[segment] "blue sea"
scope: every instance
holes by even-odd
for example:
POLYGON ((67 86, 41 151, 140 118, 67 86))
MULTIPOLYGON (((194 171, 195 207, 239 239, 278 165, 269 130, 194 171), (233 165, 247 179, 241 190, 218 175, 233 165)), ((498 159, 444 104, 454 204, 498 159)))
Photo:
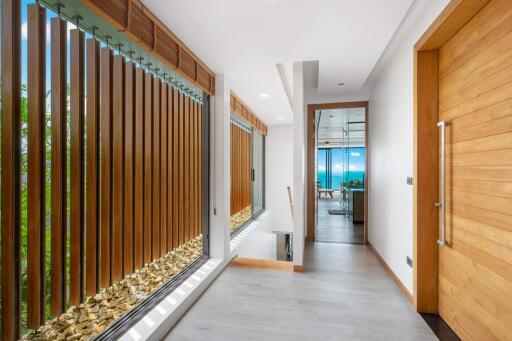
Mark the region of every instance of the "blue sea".
MULTIPOLYGON (((364 183, 365 177, 365 171, 348 171, 344 173, 332 173, 331 178, 331 184, 333 189, 339 189, 342 182, 347 182, 351 180, 359 180, 364 183)), ((325 171, 318 171, 317 176, 317 180, 322 182, 321 188, 326 188, 327 186, 326 182, 327 172, 325 171)))

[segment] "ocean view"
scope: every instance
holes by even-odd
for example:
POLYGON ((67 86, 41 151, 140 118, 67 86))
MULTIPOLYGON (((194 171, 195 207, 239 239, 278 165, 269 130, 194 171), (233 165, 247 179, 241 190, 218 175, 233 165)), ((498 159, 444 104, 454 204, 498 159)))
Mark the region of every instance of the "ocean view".
MULTIPOLYGON (((364 183, 365 175, 365 171, 349 171, 344 173, 333 173, 331 176, 331 184, 332 184, 331 188, 335 189, 339 189, 342 182, 347 182, 351 180, 358 180, 364 183)), ((327 188, 327 171, 318 171, 317 176, 317 181, 322 182, 321 188, 327 188)))

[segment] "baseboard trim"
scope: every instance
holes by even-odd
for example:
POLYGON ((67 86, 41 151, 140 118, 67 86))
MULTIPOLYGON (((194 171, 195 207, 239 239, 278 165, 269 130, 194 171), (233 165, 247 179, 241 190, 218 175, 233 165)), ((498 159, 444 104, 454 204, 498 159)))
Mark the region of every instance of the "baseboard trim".
POLYGON ((294 265, 293 268, 293 272, 298 272, 303 273, 304 271, 304 266, 302 265, 294 265))
POLYGON ((412 306, 414 306, 413 301, 413 297, 412 295, 405 286, 400 280, 389 266, 370 242, 368 240, 368 244, 367 244, 370 249, 375 255, 386 271, 391 278, 402 292, 405 297, 409 302, 412 306))
POLYGON ((294 267, 292 262, 282 261, 267 259, 248 258, 240 257, 236 257, 231 261, 230 265, 238 268, 247 269, 272 270, 277 271, 292 272, 294 271, 294 267))

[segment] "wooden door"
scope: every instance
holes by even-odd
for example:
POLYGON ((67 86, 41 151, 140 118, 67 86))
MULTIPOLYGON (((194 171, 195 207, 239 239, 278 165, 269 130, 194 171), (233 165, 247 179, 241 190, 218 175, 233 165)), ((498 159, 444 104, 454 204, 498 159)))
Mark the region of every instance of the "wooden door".
POLYGON ((438 306, 440 315, 463 340, 512 340, 512 2, 508 0, 492 0, 439 50, 439 120, 447 122, 445 146, 446 154, 446 235, 447 245, 439 247, 439 281, 438 306))

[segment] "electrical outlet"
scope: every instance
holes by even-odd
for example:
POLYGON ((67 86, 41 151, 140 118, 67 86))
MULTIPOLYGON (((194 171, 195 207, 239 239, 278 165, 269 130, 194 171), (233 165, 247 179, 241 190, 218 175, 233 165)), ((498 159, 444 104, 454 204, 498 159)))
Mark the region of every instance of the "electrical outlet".
POLYGON ((413 185, 413 177, 407 177, 407 184, 409 185, 413 185))
POLYGON ((406 261, 408 265, 412 268, 413 267, 413 263, 412 258, 411 258, 408 256, 407 255, 406 261))

